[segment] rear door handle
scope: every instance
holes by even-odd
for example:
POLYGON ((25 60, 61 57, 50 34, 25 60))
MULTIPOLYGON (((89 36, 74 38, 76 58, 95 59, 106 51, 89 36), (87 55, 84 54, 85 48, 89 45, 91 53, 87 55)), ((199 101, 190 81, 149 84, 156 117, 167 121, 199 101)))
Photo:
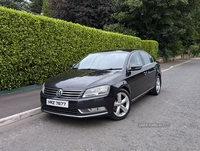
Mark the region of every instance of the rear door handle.
POLYGON ((148 72, 146 71, 144 71, 144 73, 146 76, 148 72))

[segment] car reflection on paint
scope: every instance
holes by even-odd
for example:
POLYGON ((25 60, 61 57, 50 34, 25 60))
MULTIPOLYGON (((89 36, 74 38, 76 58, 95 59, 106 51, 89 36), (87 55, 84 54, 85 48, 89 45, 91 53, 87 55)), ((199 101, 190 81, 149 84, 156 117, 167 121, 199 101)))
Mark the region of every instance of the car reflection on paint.
POLYGON ((111 51, 105 51, 90 54, 77 63, 69 70, 47 80, 43 85, 41 93, 41 110, 47 113, 80 118, 102 116, 107 116, 114 120, 120 120, 125 118, 128 114, 131 108, 131 103, 133 102, 142 96, 150 92, 151 94, 158 95, 161 89, 161 73, 160 66, 149 53, 142 50, 113 50, 111 51))

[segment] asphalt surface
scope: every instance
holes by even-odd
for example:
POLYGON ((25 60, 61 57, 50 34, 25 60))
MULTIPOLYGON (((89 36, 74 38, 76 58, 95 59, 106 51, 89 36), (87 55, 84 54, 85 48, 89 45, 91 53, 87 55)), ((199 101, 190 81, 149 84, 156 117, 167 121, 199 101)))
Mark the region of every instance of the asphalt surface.
POLYGON ((40 106, 40 95, 41 88, 37 88, 37 89, 22 91, 10 93, 8 94, 0 95, 0 119, 3 118, 19 113, 30 110, 36 108, 40 106))
POLYGON ((192 59, 188 62, 183 64, 175 63, 162 64, 163 74, 162 76, 163 82, 161 93, 157 96, 147 95, 133 103, 129 114, 123 121, 112 121, 106 118, 98 119, 78 119, 52 115, 43 113, 21 120, 17 122, 0 127, 0 151, 54 151, 120 151, 200 151, 200 95, 199 91, 200 85, 200 58, 196 59, 192 59))
MULTIPOLYGON (((37 88, 33 90, 32 86, 30 90, 29 87, 20 88, 19 91, 17 89, 10 91, 6 91, 6 92, 2 94, 1 92, 0 97, 0 126, 8 124, 33 115, 36 114, 40 113, 40 94, 41 88, 37 86, 37 88)), ((175 66, 180 65, 188 62, 192 60, 177 60, 175 61, 168 62, 166 63, 162 63, 161 66, 162 71, 168 70, 169 69, 175 66)))

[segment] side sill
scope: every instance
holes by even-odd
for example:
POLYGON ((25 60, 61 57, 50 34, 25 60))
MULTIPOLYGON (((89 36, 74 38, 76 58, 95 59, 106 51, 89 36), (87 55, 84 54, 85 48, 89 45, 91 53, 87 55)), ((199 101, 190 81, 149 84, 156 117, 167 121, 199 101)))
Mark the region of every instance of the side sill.
POLYGON ((154 88, 153 86, 152 88, 151 88, 138 96, 132 99, 131 102, 134 102, 135 101, 146 94, 154 88))

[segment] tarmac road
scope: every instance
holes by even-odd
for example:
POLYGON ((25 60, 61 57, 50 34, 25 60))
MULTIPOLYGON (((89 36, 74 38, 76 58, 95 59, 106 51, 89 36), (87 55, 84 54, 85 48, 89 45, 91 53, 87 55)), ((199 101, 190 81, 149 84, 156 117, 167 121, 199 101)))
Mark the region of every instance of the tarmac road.
POLYGON ((40 106, 40 95, 41 88, 36 88, 38 89, 34 89, 23 91, 15 92, 7 94, 1 95, 0 96, 0 119, 3 118, 19 113, 30 110, 36 108, 40 106))

